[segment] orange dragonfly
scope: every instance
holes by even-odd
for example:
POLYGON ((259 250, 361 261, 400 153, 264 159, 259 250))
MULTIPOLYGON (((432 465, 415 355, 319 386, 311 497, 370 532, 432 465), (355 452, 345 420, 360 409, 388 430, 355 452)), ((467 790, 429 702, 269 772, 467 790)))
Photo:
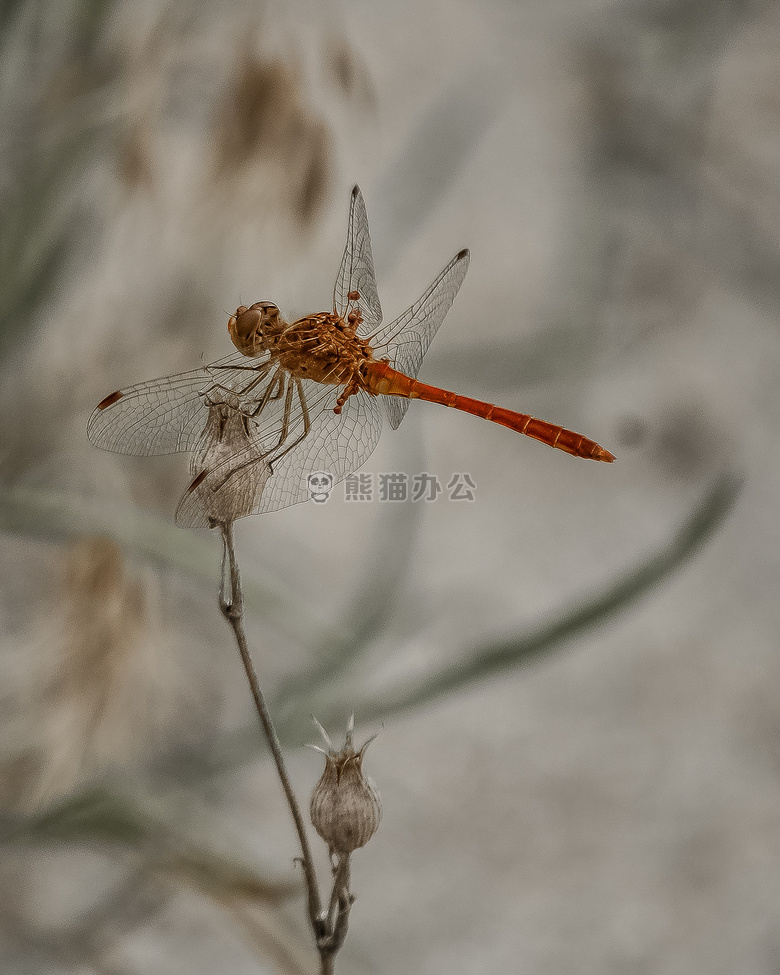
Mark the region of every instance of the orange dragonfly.
POLYGON ((88 422, 88 437, 98 448, 140 456, 189 450, 192 481, 177 510, 177 523, 187 527, 212 527, 250 514, 276 510, 309 499, 308 474, 327 471, 335 484, 362 466, 377 445, 382 427, 381 397, 391 428, 398 428, 412 398, 442 404, 492 421, 578 457, 611 462, 615 457, 595 442, 558 425, 418 382, 416 377, 426 351, 458 293, 469 265, 469 252, 463 249, 453 258, 419 300, 393 322, 383 326, 364 200, 358 186, 352 190, 347 242, 334 288, 333 311, 310 314, 290 324, 281 318, 278 306, 268 301, 238 307, 227 328, 238 352, 200 369, 132 386, 112 393, 99 404, 88 422))

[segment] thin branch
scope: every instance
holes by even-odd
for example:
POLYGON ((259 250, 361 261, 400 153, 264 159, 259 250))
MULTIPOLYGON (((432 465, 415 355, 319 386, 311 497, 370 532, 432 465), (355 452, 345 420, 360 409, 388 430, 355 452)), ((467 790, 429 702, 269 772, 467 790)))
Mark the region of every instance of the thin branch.
POLYGON ((354 898, 350 891, 350 854, 339 854, 339 859, 334 871, 333 885, 327 921, 328 935, 321 940, 318 946, 322 959, 322 970, 323 975, 332 970, 332 959, 342 946, 346 938, 350 911, 354 898), (331 957, 330 968, 326 964, 326 955, 331 957))
POLYGON ((334 975, 335 957, 346 939, 350 912, 354 899, 350 891, 350 854, 339 854, 333 870, 333 885, 327 914, 323 911, 312 857, 301 813, 286 770, 279 741, 262 693, 248 648, 243 627, 243 598, 239 568, 235 553, 232 522, 219 525, 223 540, 222 569, 220 587, 220 609, 233 630, 264 731, 267 738, 298 834, 302 853, 301 857, 308 893, 308 910, 317 948, 320 955, 320 975, 334 975))
POLYGON ((301 859, 307 888, 309 917, 317 944, 328 935, 327 919, 323 912, 315 870, 302 816, 284 763, 280 744, 261 690, 248 647, 243 626, 243 597, 239 567, 236 559, 233 538, 233 523, 219 524, 224 544, 220 593, 220 609, 233 630, 264 732, 273 756, 298 835, 301 848, 301 859))

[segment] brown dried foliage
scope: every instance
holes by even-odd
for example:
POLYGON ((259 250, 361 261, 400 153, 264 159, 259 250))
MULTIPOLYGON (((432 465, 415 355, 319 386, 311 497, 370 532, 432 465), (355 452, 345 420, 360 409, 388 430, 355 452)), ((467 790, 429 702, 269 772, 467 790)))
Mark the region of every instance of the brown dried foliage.
POLYGON ((218 178, 231 179, 258 165, 278 167, 283 176, 288 200, 301 222, 307 224, 313 219, 323 201, 330 169, 331 143, 330 133, 324 122, 304 105, 298 73, 280 59, 264 59, 251 52, 246 52, 237 59, 238 66, 218 111, 216 143, 215 171, 218 178))
POLYGON ((80 779, 136 757, 167 710, 161 706, 173 683, 160 680, 161 647, 155 633, 155 620, 145 583, 128 570, 121 551, 112 539, 88 536, 76 539, 65 552, 60 592, 51 618, 40 635, 46 670, 37 706, 39 723, 36 733, 38 761, 24 802, 32 806, 45 802, 71 789, 80 779))

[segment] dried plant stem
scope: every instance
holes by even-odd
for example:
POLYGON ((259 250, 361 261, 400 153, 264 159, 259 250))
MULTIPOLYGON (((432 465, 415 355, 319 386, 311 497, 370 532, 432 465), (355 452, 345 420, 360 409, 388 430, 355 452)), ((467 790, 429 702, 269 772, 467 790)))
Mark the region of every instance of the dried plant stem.
POLYGON ((334 868, 334 877, 327 922, 328 933, 318 944, 321 956, 321 975, 329 975, 333 972, 335 956, 346 939, 350 911, 354 898, 349 890, 350 878, 350 854, 341 854, 334 868))
POLYGON ((272 722, 249 651, 243 626, 243 596, 239 568, 235 553, 232 522, 219 524, 223 540, 223 551, 220 590, 220 609, 233 630, 264 732, 273 756, 298 835, 301 848, 301 857, 307 889, 309 917, 320 957, 320 975, 333 975, 336 955, 346 940, 350 910, 354 899, 350 891, 350 854, 333 853, 333 885, 327 915, 323 910, 315 870, 303 820, 284 762, 278 737, 272 722))
POLYGON ((297 831, 301 848, 301 858, 307 890, 309 918, 323 962, 323 971, 333 971, 325 968, 325 956, 320 946, 322 940, 329 940, 328 919, 323 912, 315 870, 302 816, 284 762, 279 741, 266 704, 249 651, 243 626, 243 597, 239 569, 235 554, 232 523, 220 524, 224 544, 220 593, 220 609, 233 630, 264 732, 270 748, 297 831))

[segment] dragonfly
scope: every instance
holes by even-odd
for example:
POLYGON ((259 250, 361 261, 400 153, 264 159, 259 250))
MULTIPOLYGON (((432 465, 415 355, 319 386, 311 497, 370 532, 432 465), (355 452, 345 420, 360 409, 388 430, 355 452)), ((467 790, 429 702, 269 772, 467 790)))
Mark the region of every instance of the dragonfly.
POLYGON ((441 404, 493 422, 578 457, 611 463, 615 456, 594 441, 561 426, 420 382, 417 377, 424 356, 463 283, 470 261, 468 249, 458 252, 422 296, 394 321, 384 325, 375 276, 367 214, 361 190, 356 185, 351 195, 347 240, 335 284, 332 311, 309 314, 292 322, 284 321, 276 304, 267 300, 239 306, 226 324, 236 352, 195 370, 142 383, 111 393, 100 402, 88 422, 88 438, 99 448, 126 454, 153 455, 188 450, 192 480, 178 507, 175 520, 184 527, 214 527, 251 514, 273 511, 310 499, 308 476, 314 472, 328 472, 334 485, 361 467, 378 444, 385 414, 393 430, 401 424, 412 398, 441 404))

